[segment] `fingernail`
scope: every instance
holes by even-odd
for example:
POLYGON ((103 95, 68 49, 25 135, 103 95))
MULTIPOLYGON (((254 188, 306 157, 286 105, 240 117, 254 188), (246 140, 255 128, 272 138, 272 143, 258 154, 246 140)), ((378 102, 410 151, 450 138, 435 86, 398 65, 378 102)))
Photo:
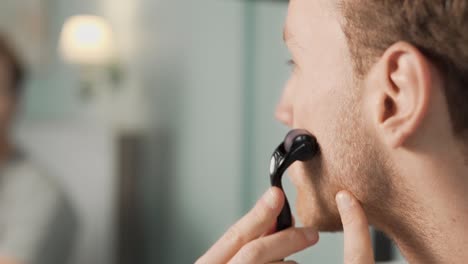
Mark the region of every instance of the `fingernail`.
POLYGON ((263 197, 263 199, 269 208, 274 209, 277 207, 277 200, 278 200, 276 196, 277 196, 273 189, 269 189, 265 194, 263 197))
POLYGON ((336 199, 337 204, 340 211, 344 211, 347 210, 351 207, 352 203, 352 202, 351 198, 347 192, 341 192, 337 194, 336 199))
POLYGON ((318 239, 318 235, 319 235, 317 231, 313 229, 309 228, 311 229, 306 229, 305 232, 306 239, 310 242, 312 242, 312 243, 317 241, 318 239))

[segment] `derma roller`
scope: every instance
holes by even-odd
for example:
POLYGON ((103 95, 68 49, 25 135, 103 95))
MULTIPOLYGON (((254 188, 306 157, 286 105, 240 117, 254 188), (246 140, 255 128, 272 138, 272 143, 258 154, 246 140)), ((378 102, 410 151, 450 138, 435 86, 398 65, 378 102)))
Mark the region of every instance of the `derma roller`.
MULTIPOLYGON (((312 159, 319 153, 319 147, 316 138, 307 131, 302 129, 297 129, 289 132, 286 136, 284 141, 277 147, 272 156, 270 166, 270 177, 271 185, 279 188, 284 191, 282 185, 282 177, 287 168, 296 161, 307 161, 312 159)), ((277 219, 277 223, 276 230, 277 232, 288 228, 292 226, 292 213, 287 199, 285 195, 285 202, 281 212, 277 219)))

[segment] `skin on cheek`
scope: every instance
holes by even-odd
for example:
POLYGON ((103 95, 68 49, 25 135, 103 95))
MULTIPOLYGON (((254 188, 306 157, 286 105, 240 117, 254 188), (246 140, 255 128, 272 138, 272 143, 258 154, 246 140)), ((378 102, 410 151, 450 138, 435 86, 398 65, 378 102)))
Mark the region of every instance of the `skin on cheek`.
POLYGON ((359 105, 358 93, 349 92, 360 88, 347 85, 339 85, 344 80, 334 80, 338 82, 331 85, 335 88, 310 90, 306 95, 306 85, 302 84, 299 90, 303 92, 296 101, 294 114, 295 126, 307 129, 317 136, 321 149, 320 162, 307 166, 295 166, 291 173, 291 177, 298 190, 297 209, 300 221, 307 225, 315 226, 324 231, 336 231, 341 228, 339 215, 336 206, 334 197, 338 191, 345 190, 351 191, 363 202, 375 201, 375 197, 385 195, 385 192, 380 192, 378 186, 385 185, 383 180, 384 173, 378 169, 381 162, 372 140, 372 136, 367 132, 361 118, 361 113, 359 105))
POLYGON ((291 2, 287 22, 294 40, 288 45, 297 64, 297 70, 294 74, 294 87, 290 87, 289 102, 292 114, 293 128, 305 128, 316 136, 321 147, 322 153, 318 161, 301 169, 293 169, 290 174, 298 192, 297 210, 301 221, 307 225, 315 226, 324 231, 334 231, 341 228, 341 221, 336 207, 335 194, 344 189, 353 193, 364 204, 375 203, 386 195, 381 186, 388 186, 385 180, 385 171, 376 144, 373 144, 373 134, 369 133, 364 126, 358 93, 360 86, 354 79, 354 73, 345 37, 337 18, 326 14, 320 1, 296 0, 291 2))

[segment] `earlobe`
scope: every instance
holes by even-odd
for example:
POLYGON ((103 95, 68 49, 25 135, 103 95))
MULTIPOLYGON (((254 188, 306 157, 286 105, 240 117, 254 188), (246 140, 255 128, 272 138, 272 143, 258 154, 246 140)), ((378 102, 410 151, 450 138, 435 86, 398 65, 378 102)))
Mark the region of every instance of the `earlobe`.
POLYGON ((430 62, 416 48, 409 44, 404 42, 398 42, 390 47, 384 54, 377 65, 381 68, 376 72, 380 75, 378 78, 385 81, 380 83, 378 90, 379 95, 377 107, 378 119, 378 126, 382 136, 390 147, 396 148, 404 144, 408 138, 416 133, 427 113, 431 92, 430 62))

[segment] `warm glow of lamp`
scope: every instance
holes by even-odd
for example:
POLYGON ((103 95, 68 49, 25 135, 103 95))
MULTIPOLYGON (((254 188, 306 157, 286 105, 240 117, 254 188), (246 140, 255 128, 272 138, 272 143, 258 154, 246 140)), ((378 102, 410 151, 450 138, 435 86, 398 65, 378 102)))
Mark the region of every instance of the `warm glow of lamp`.
POLYGON ((113 60, 115 55, 114 38, 112 29, 109 23, 104 19, 97 16, 82 15, 78 16, 73 16, 66 21, 63 27, 60 39, 60 51, 64 59, 71 63, 81 65, 99 65, 108 64, 113 60))

